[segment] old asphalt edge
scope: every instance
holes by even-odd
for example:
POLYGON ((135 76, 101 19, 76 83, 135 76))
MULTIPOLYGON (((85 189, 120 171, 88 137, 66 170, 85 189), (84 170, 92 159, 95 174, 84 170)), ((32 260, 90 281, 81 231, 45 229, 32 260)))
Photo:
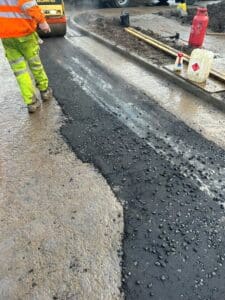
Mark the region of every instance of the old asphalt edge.
POLYGON ((1 153, 0 168, 0 199, 1 203, 0 218, 1 222, 0 235, 0 300, 37 299, 51 300, 56 299, 109 299, 114 300, 123 298, 120 291, 121 281, 120 253, 123 228, 123 210, 104 178, 97 171, 92 165, 80 161, 68 147, 59 133, 63 122, 61 110, 56 101, 43 104, 41 109, 33 115, 29 115, 22 101, 16 81, 4 56, 3 50, 0 43, 1 81, 0 90, 1 94, 0 129, 0 149, 1 153))

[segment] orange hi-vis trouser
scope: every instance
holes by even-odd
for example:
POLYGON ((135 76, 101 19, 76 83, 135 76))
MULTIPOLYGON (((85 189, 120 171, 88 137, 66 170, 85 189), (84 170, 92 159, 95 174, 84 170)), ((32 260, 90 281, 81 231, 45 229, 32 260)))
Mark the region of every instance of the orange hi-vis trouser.
POLYGON ((1 39, 5 50, 6 56, 15 75, 21 91, 25 104, 30 104, 34 101, 36 89, 35 89, 30 72, 31 71, 35 81, 37 88, 41 91, 47 90, 48 86, 48 79, 40 59, 39 54, 38 34, 35 32, 27 36, 18 38, 11 38, 1 39))

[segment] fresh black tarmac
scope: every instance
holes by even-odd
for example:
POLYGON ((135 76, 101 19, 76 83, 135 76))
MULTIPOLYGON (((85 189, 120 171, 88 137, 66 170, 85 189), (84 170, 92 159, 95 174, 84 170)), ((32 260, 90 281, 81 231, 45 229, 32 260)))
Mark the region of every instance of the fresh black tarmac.
POLYGON ((43 46, 42 57, 56 97, 68 120, 61 129, 62 134, 79 159, 94 165, 106 179, 117 197, 124 204, 124 217, 125 229, 123 243, 123 255, 122 266, 123 278, 122 287, 126 299, 153 299, 157 300, 198 299, 225 300, 225 270, 224 266, 225 254, 225 212, 222 204, 225 199, 225 152, 214 144, 206 140, 172 115, 161 108, 154 101, 119 78, 110 73, 110 65, 107 71, 93 59, 70 44, 67 40, 57 39, 49 39, 43 46), (148 126, 141 113, 126 115, 126 108, 128 104, 146 113, 151 121, 148 126), (136 131, 135 122, 147 130, 143 136, 136 131), (114 88, 107 92, 105 86, 100 87, 98 82, 104 82, 114 88), (122 104, 115 103, 115 98, 122 104))

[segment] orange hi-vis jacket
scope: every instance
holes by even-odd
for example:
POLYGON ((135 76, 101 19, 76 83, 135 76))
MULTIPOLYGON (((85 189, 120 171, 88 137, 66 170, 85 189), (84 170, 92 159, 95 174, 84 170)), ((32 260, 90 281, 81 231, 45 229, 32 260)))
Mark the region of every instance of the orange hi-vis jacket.
POLYGON ((0 38, 11 38, 22 37, 28 35, 32 33, 36 30, 37 24, 45 21, 44 15, 41 10, 37 4, 36 0, 0 0, 0 38))

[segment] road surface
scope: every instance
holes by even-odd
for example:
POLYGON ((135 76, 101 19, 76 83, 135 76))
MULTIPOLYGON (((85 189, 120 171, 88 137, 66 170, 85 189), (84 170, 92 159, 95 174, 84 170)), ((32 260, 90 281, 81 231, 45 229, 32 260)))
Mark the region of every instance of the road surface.
MULTIPOLYGON (((211 142, 201 135, 200 131, 207 126, 207 113, 200 130, 190 127, 181 120, 180 115, 174 115, 164 109, 155 99, 124 79, 125 75, 121 76, 112 72, 113 58, 108 60, 108 67, 99 61, 91 49, 79 46, 79 41, 82 37, 70 31, 67 39, 49 39, 43 45, 41 54, 57 100, 67 120, 61 128, 62 136, 80 160, 93 165, 104 177, 117 198, 124 206, 124 232, 122 249, 123 253, 122 272, 122 288, 126 299, 154 299, 159 300, 196 299, 213 300, 224 299, 225 295, 224 281, 225 277, 224 265, 225 255, 225 214, 224 207, 225 185, 225 154, 223 146, 224 139, 217 144, 213 140, 213 135, 210 135, 211 142)), ((224 116, 221 112, 215 111, 221 119, 215 119, 216 125, 223 124, 224 116)), ((209 117, 211 112, 215 113, 214 108, 207 108, 209 117)), ((170 83, 164 81, 163 86, 170 88, 170 83)))

